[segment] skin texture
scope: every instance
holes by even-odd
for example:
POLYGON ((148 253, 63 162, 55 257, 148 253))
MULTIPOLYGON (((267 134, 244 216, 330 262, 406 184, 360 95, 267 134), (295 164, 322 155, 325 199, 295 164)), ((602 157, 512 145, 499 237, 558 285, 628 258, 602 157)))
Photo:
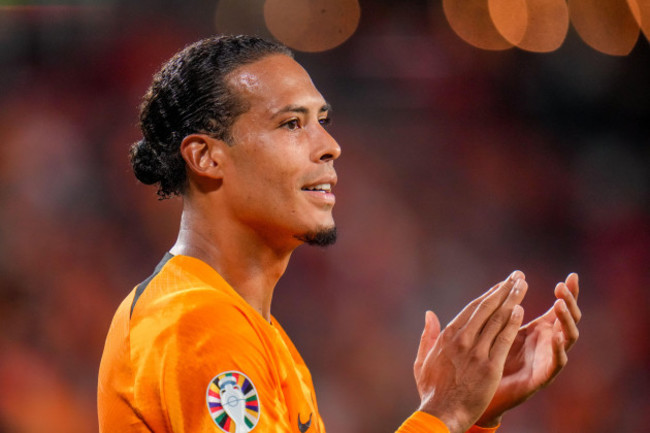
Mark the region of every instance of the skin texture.
MULTIPOLYGON (((329 106, 314 86, 307 72, 292 59, 284 55, 271 55, 233 71, 227 78, 229 86, 249 108, 235 120, 228 143, 205 134, 190 134, 182 141, 181 152, 187 168, 188 185, 183 197, 183 210, 179 235, 170 253, 199 258, 217 270, 243 298, 269 321, 274 287, 286 269, 292 251, 304 242, 305 235, 333 228, 332 209, 336 200, 330 189, 337 183, 334 162, 342 151, 326 129, 329 106), (323 192, 307 190, 318 185, 328 185, 323 192)), ((567 362, 566 352, 578 338, 577 324, 581 314, 577 305, 578 275, 572 274, 554 290, 558 301, 547 313, 522 327, 523 310, 520 304, 527 290, 524 273, 516 272, 472 302, 442 331, 435 313, 427 311, 426 322, 414 368, 422 410, 438 417, 455 433, 463 432, 477 421, 484 426, 496 425, 505 411, 521 403, 550 382, 567 362)))

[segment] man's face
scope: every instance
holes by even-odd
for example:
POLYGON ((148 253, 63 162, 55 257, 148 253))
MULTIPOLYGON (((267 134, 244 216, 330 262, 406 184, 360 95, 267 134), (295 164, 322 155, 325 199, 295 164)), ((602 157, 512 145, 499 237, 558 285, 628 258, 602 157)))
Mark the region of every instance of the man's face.
POLYGON ((237 69, 228 78, 228 84, 249 106, 248 111, 237 118, 232 128, 232 146, 226 149, 228 157, 222 167, 224 174, 222 187, 226 195, 226 204, 232 212, 232 216, 244 225, 275 242, 297 244, 314 234, 335 228, 332 213, 335 197, 332 191, 337 179, 333 163, 340 154, 340 147, 324 128, 328 118, 328 105, 314 86, 308 74, 297 62, 285 55, 272 55, 237 69))

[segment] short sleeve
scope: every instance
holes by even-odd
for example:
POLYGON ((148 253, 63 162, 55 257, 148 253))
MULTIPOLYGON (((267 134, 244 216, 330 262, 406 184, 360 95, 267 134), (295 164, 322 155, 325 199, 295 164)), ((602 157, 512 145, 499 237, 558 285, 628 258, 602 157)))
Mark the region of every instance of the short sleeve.
POLYGON ((244 423, 250 428, 254 426, 260 431, 287 431, 287 410, 280 388, 273 348, 257 322, 234 304, 220 299, 204 299, 211 296, 206 290, 183 295, 183 299, 174 301, 173 305, 182 305, 184 310, 170 314, 175 317, 152 341, 147 362, 148 370, 141 375, 146 378, 141 385, 159 398, 169 431, 177 433, 229 431, 233 424, 244 423))

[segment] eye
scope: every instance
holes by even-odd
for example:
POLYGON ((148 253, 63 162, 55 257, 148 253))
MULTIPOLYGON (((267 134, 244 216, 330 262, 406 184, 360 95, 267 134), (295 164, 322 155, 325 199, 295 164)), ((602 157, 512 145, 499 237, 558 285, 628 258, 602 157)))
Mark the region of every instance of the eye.
POLYGON ((295 130, 299 128, 300 128, 299 120, 297 119, 292 119, 282 124, 281 126, 291 131, 295 130))
POLYGON ((325 118, 319 119, 319 123, 323 126, 326 127, 330 125, 332 121, 333 120, 329 117, 327 117, 325 118))

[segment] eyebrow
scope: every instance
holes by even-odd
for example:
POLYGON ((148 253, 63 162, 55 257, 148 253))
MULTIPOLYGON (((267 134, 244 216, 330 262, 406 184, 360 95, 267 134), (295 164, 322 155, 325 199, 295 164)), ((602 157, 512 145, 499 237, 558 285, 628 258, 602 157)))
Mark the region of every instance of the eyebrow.
MULTIPOLYGON (((295 113, 308 114, 310 110, 306 107, 297 105, 287 105, 274 113, 271 117, 272 119, 282 114, 290 112, 295 113)), ((326 103, 319 109, 319 113, 327 112, 332 110, 330 103, 326 103)))

